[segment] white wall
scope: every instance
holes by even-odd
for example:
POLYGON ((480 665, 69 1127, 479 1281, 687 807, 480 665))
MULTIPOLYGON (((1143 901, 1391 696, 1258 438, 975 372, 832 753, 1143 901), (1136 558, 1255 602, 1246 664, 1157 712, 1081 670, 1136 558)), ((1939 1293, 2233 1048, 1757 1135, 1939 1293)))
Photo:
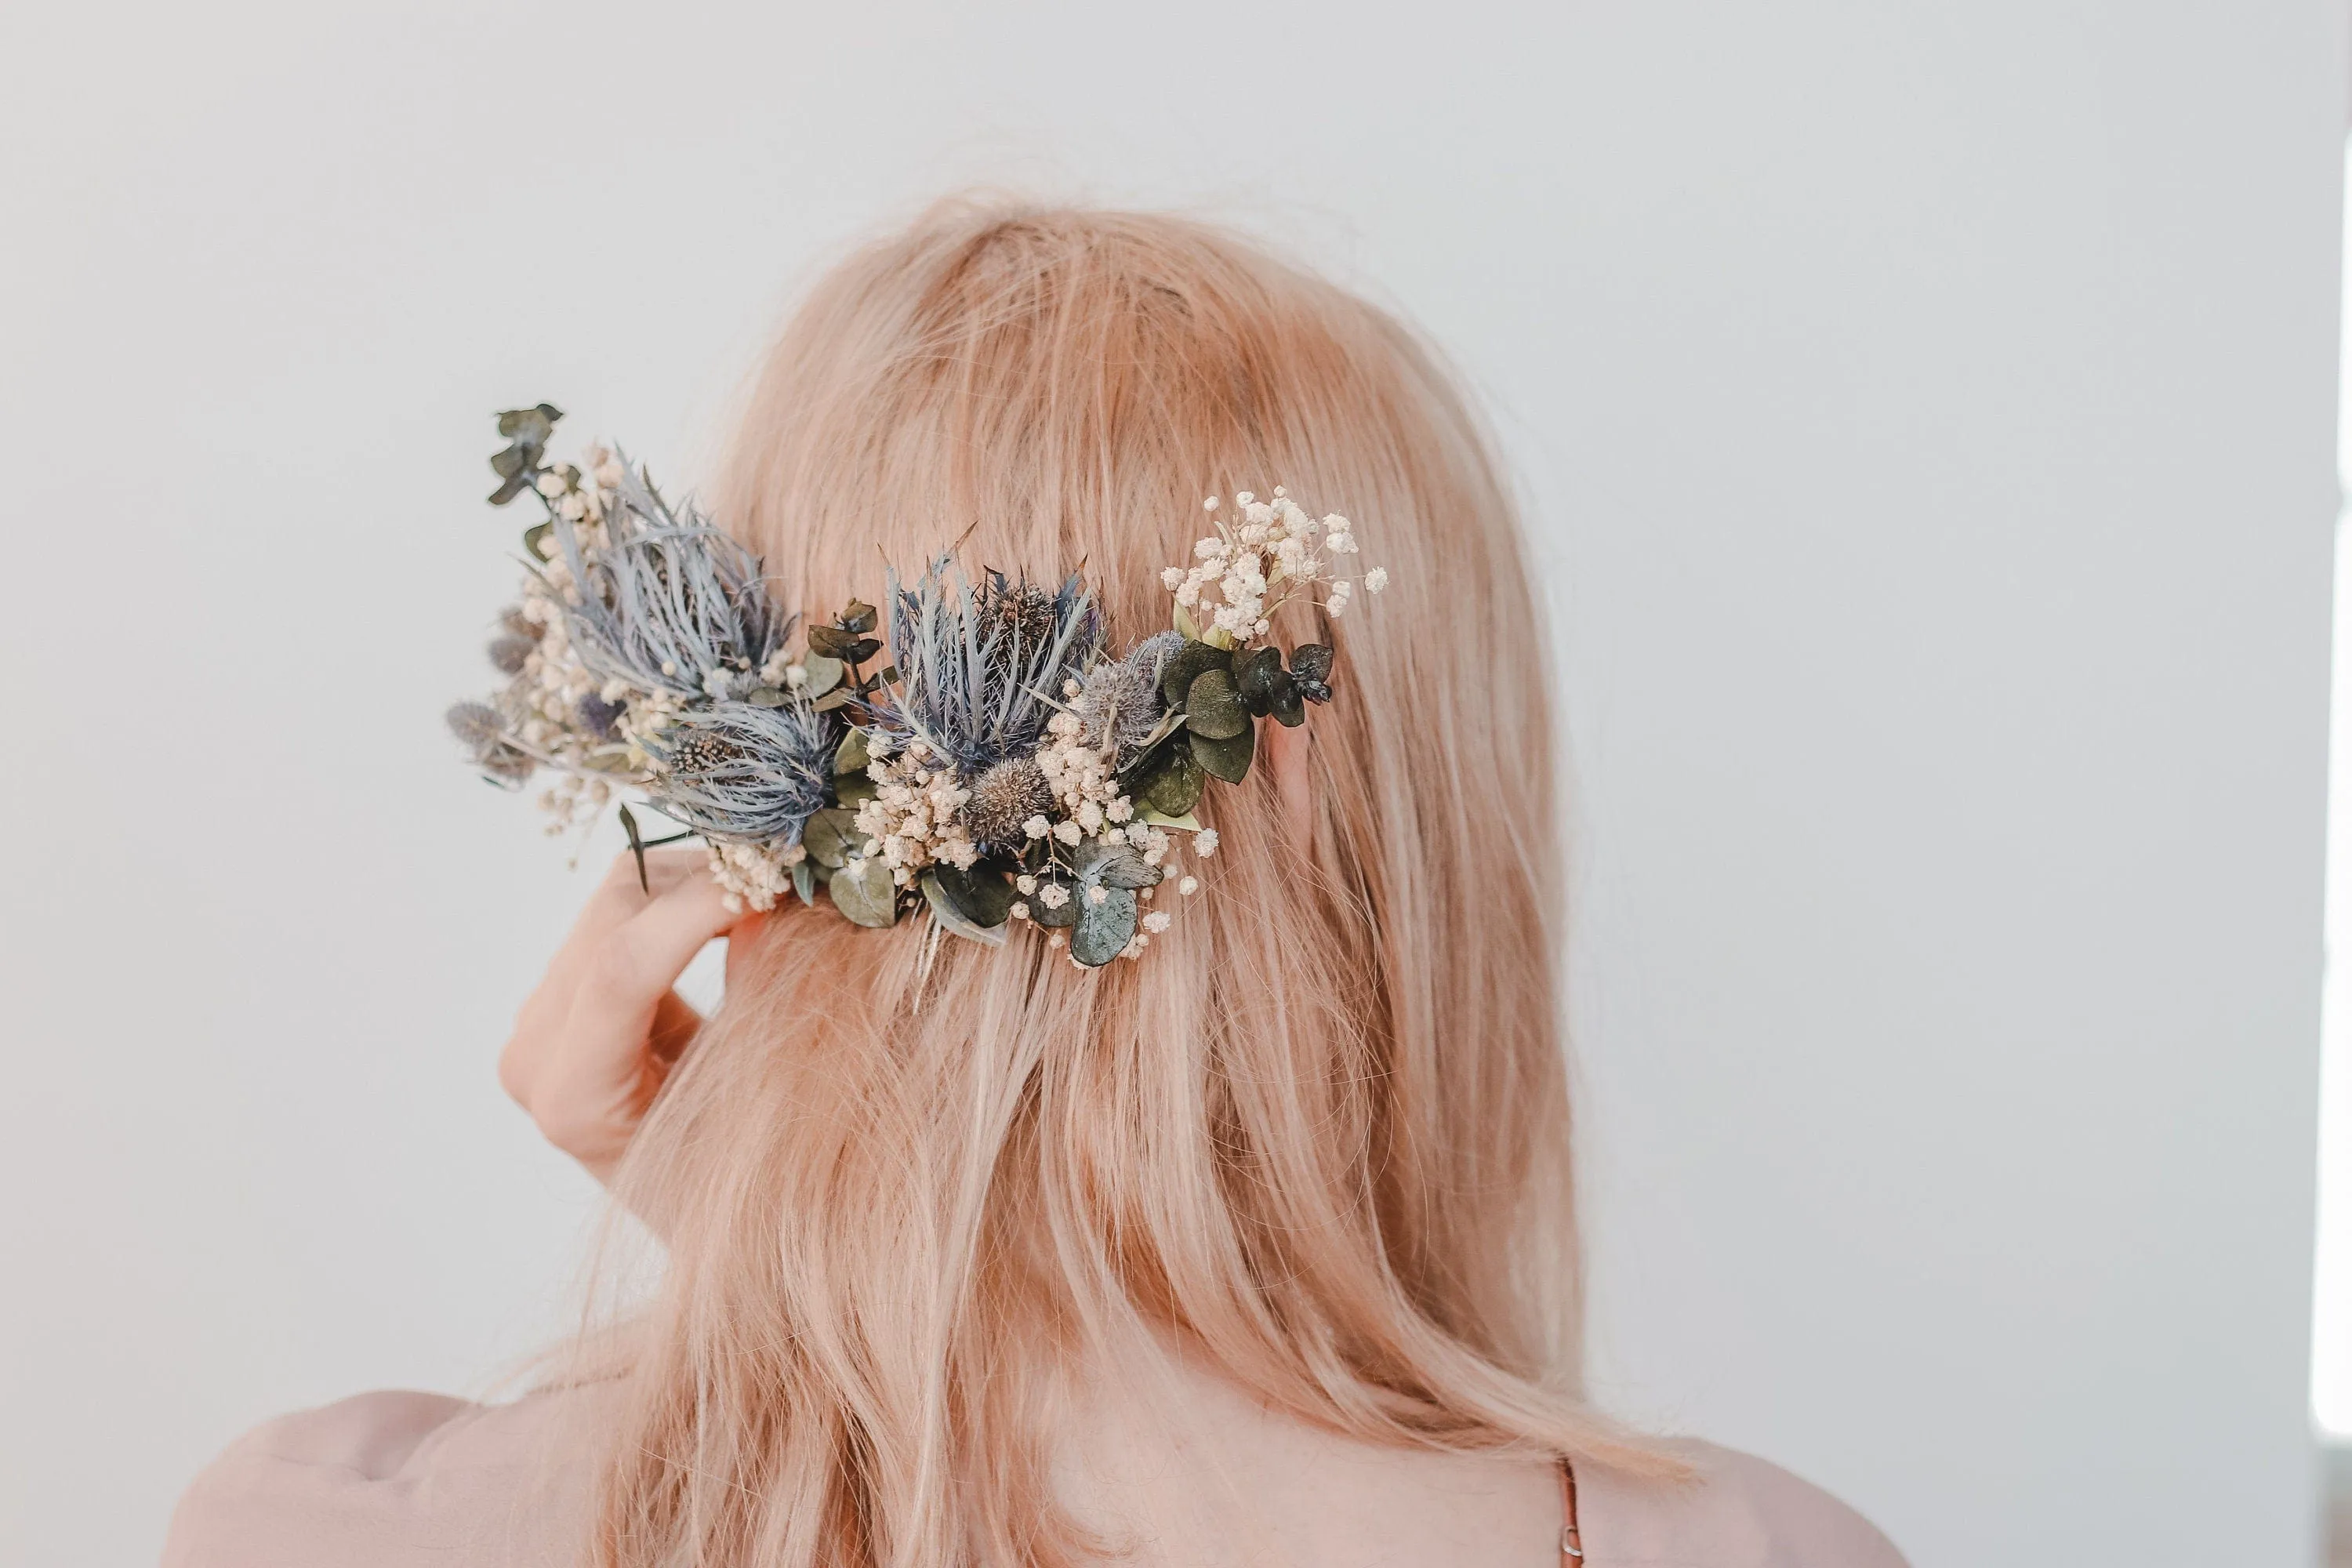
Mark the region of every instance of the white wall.
POLYGON ((0 1295, 0 1560, 59 1567, 145 1561, 178 1485, 230 1435, 272 1411, 387 1383, 469 1388, 555 1322, 590 1194, 499 1100, 489 1069, 507 1016, 586 884, 448 754, 437 710, 483 682, 472 645, 506 584, 505 520, 482 507, 485 413, 545 396, 688 476, 789 288, 854 235, 967 180, 1207 208, 1302 248, 1428 323, 1493 398, 1556 571, 1580 786, 1580 1010, 1601 1363, 1626 1409, 1756 1448, 1842 1491, 1927 1567, 2308 1562, 2312 1502, 2305 1388, 2344 37, 2326 0, 2027 0, 1314 6, 257 5, 13 6, 0 21, 2 638, 9 674, 0 1295))

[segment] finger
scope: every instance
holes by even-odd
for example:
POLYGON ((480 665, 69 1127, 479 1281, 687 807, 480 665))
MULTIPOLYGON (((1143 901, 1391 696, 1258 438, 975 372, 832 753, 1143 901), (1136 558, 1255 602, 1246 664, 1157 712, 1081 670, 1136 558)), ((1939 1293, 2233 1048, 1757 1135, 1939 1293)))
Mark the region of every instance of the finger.
POLYGON ((596 945, 593 971, 583 977, 583 993, 593 993, 595 1005, 611 1011, 648 1014, 706 944, 742 920, 741 911, 727 908, 727 895, 707 874, 681 880, 618 926, 596 945))

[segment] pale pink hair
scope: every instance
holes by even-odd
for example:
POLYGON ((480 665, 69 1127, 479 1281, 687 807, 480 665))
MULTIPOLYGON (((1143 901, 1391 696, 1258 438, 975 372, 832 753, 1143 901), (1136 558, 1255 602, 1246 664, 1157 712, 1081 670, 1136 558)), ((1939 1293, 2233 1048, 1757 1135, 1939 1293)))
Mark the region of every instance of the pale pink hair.
POLYGON ((1560 873, 1547 664, 1515 511, 1470 413, 1430 352, 1392 317, 1218 230, 1165 216, 950 205, 856 254, 819 282, 767 360, 716 500, 803 605, 829 610, 958 542, 961 562, 1054 581, 1081 563, 1122 646, 1168 624, 1161 569, 1189 557, 1207 495, 1285 485, 1314 512, 1344 512, 1391 584, 1338 620, 1300 606, 1276 637, 1337 643, 1336 696, 1288 748, 1295 805, 1265 767, 1202 803, 1223 845, 1142 960, 1083 973, 1029 931, 997 951, 948 940, 925 972, 926 922, 861 931, 822 906, 773 919, 752 966, 662 1097, 620 1175, 622 1197, 665 1227, 671 1258, 628 1373, 628 1410, 605 1476, 594 1560, 612 1568, 1066 1562, 1088 1550, 1048 1486, 1056 1392, 1082 1357, 1141 1325, 1294 1419, 1381 1444, 1643 1458, 1585 1407, 1580 1367, 1580 1283, 1558 978, 1560 873))

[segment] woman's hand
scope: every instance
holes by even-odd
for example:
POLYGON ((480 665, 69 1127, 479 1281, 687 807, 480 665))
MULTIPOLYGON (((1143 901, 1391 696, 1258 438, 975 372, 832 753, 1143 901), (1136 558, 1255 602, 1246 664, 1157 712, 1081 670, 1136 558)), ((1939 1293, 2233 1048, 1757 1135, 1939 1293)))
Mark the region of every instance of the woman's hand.
MULTIPOLYGON (((644 889, 632 854, 617 858, 519 1016, 498 1068, 502 1087, 530 1114, 543 1136, 606 1181, 671 1069, 703 1022, 672 986, 706 943, 764 918, 727 909, 700 850, 647 853, 644 889)), ((727 960, 731 982, 743 942, 733 942, 727 960)))

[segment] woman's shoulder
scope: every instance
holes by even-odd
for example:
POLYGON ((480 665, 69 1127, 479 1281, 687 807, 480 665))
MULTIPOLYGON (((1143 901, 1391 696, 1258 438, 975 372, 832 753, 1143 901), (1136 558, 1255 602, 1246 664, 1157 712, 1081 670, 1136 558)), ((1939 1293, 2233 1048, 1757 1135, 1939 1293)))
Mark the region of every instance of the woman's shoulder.
POLYGON ((1704 1443, 1684 1441, 1673 1448, 1693 1469, 1687 1480, 1656 1479, 1580 1466, 1578 1473, 1580 1526, 1588 1563, 1598 1568, 1903 1568, 1906 1562, 1889 1540, 1857 1511, 1820 1488, 1756 1456, 1704 1443))
POLYGON ((269 1421, 235 1442, 194 1479, 174 1510, 163 1560, 165 1568, 309 1568, 326 1562, 352 1568, 404 1568, 421 1563, 485 1568, 569 1561, 558 1548, 579 1525, 585 1495, 581 1466, 567 1461, 566 1439, 593 1428, 593 1413, 582 1407, 603 1394, 591 1385, 533 1394, 509 1405, 480 1405, 442 1395, 410 1392, 374 1392, 269 1421))

